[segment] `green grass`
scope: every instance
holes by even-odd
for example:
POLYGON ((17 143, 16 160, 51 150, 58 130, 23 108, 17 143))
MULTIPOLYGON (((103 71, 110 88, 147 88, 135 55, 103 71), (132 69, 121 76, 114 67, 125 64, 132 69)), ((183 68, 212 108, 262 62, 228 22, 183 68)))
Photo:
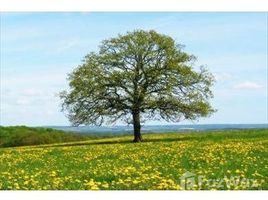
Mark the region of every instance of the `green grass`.
POLYGON ((0 126, 0 147, 10 147, 19 146, 32 145, 47 144, 63 142, 77 141, 84 140, 88 139, 89 137, 81 135, 76 133, 66 132, 49 128, 34 128, 23 126, 16 126, 6 127, 0 126))
POLYGON ((0 189, 6 189, 38 190, 59 189, 82 190, 86 189, 119 190, 131 189, 148 190, 177 190, 184 189, 181 177, 187 171, 195 174, 193 188, 188 185, 187 189, 245 190, 268 189, 268 129, 258 129, 254 130, 246 130, 193 133, 145 134, 143 143, 131 143, 132 136, 122 136, 110 138, 100 138, 81 141, 26 147, 0 148, 0 189), (202 183, 197 184, 198 178, 202 179, 202 183), (216 180, 222 180, 220 185, 216 180))

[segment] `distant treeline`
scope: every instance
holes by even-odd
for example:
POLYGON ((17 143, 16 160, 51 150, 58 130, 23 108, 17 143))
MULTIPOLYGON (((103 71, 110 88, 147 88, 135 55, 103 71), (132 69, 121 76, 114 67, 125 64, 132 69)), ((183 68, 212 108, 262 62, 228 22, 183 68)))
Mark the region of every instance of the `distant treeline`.
POLYGON ((16 146, 35 145, 45 144, 58 143, 64 142, 77 141, 89 139, 89 136, 82 135, 77 133, 61 131, 62 130, 57 130, 49 128, 37 128, 22 126, 12 126, 8 127, 0 126, 0 147, 12 147, 16 146))

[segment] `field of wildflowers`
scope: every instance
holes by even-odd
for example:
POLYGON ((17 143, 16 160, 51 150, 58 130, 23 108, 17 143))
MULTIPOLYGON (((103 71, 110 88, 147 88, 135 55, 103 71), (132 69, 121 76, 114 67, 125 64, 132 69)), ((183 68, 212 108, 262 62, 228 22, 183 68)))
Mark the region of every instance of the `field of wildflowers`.
POLYGON ((150 134, 144 135, 144 143, 131 143, 132 136, 123 136, 60 144, 5 148, 0 148, 0 190, 7 190, 182 190, 186 189, 195 190, 245 190, 268 189, 268 129, 263 129, 253 130, 227 131, 202 133, 184 133, 150 134))

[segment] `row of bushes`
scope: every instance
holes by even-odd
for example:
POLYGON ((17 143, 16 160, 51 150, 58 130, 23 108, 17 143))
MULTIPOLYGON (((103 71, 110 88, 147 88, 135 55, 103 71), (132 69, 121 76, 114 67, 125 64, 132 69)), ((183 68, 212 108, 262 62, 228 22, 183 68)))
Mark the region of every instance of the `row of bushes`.
POLYGON ((14 126, 6 127, 0 126, 0 147, 12 147, 16 146, 35 145, 46 144, 57 143, 75 141, 85 140, 89 138, 88 137, 84 135, 78 134, 79 133, 66 132, 49 128, 35 128, 23 126, 14 126))

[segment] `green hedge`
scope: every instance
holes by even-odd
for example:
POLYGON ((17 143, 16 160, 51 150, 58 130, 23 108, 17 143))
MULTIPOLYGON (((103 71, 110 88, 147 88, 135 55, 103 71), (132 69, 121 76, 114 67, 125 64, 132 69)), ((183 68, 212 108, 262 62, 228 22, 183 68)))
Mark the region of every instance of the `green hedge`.
POLYGON ((88 139, 89 137, 79 134, 78 133, 66 132, 49 128, 35 128, 23 126, 14 126, 6 127, 0 126, 0 147, 12 147, 16 146, 35 145, 44 144, 59 143, 63 142, 76 141, 88 139))

